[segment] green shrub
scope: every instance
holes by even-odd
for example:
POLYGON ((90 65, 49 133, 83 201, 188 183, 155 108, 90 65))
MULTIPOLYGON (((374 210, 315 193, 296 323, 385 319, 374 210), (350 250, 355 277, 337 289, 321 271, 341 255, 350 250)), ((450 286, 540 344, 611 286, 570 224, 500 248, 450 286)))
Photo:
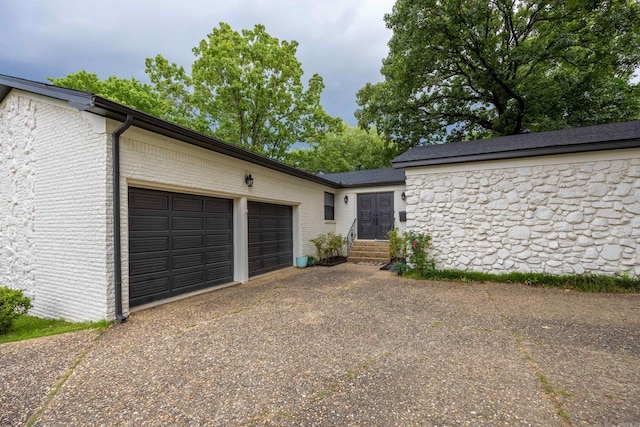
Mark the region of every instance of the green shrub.
POLYGON ((395 228, 386 233, 389 239, 389 253, 391 262, 396 261, 404 262, 407 257, 407 240, 405 235, 399 229, 395 228))
POLYGON ((431 245, 431 236, 424 233, 411 231, 405 234, 408 248, 408 262, 411 266, 411 270, 420 275, 425 275, 435 268, 435 261, 428 255, 427 250, 431 245))
POLYGON ((310 240, 310 242, 314 244, 316 251, 316 255, 318 260, 321 260, 325 258, 325 254, 327 242, 327 235, 323 234, 321 234, 316 237, 310 240))
POLYGON ((390 269, 390 271, 395 272, 398 276, 402 276, 408 269, 408 265, 402 262, 396 262, 394 263, 393 263, 390 269))
POLYGON ((322 234, 309 241, 315 245, 317 258, 321 262, 330 258, 344 255, 343 254, 343 249, 347 242, 347 238, 335 234, 331 232, 326 234, 322 234))
POLYGON ((5 287, 0 287, 0 334, 4 334, 11 326, 14 320, 20 316, 27 313, 32 306, 29 298, 24 296, 22 290, 16 290, 5 287))

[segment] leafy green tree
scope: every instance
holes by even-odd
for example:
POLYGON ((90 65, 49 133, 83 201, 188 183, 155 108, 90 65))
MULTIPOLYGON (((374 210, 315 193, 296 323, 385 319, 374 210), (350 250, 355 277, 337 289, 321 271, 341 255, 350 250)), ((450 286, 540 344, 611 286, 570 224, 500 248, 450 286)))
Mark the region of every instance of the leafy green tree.
POLYGON ((89 92, 102 97, 121 103, 125 105, 153 115, 163 117, 165 108, 159 96, 151 85, 143 83, 133 78, 129 79, 123 79, 112 75, 105 80, 100 80, 97 74, 91 73, 83 70, 79 72, 70 74, 61 78, 47 78, 51 83, 58 86, 89 92))
POLYGON ((364 169, 391 167, 391 161, 398 153, 396 143, 387 143, 380 137, 375 129, 366 130, 356 127, 349 126, 347 122, 342 122, 340 132, 332 132, 322 137, 318 141, 311 144, 309 149, 294 149, 286 155, 286 162, 312 173, 330 173, 356 170, 358 164, 364 169))
POLYGON ((146 61, 147 72, 162 98, 169 101, 174 107, 169 115, 186 118, 187 122, 193 122, 198 130, 211 133, 224 140, 276 159, 283 159, 290 146, 297 142, 304 142, 316 139, 339 126, 339 120, 332 118, 325 112, 320 103, 320 96, 324 87, 322 78, 316 74, 309 79, 306 90, 302 82, 303 71, 300 62, 296 59, 297 41, 281 41, 267 33, 264 26, 256 25, 253 30, 234 31, 228 24, 222 23, 192 50, 196 56, 190 77, 182 67, 170 63, 160 55, 146 61))
POLYGON ((525 131, 541 131, 636 119, 640 113, 640 89, 629 81, 640 62, 640 4, 635 1, 552 0, 397 0, 392 13, 385 16, 387 26, 394 31, 389 43, 390 51, 382 66, 383 82, 365 85, 357 94, 358 108, 356 115, 361 126, 375 125, 387 139, 398 141, 403 148, 446 140, 457 140, 515 134, 525 131))
POLYGON ((304 86, 302 81, 303 69, 296 56, 298 42, 281 41, 267 33, 264 26, 256 25, 253 30, 234 31, 228 24, 221 23, 193 49, 195 56, 190 75, 183 67, 171 62, 160 55, 146 60, 146 70, 152 85, 142 83, 134 79, 128 80, 113 76, 103 81, 97 75, 83 71, 56 79, 49 79, 53 84, 94 93, 178 124, 213 136, 278 160, 282 160, 293 143, 319 140, 325 133, 340 131, 340 120, 329 116, 322 107, 320 99, 324 86, 322 78, 315 73, 304 86))

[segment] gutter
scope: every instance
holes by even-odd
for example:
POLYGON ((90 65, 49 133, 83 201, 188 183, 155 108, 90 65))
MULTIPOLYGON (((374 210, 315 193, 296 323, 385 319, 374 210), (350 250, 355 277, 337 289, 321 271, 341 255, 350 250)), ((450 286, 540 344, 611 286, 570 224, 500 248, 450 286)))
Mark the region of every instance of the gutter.
POLYGON ((126 321, 127 317, 123 315, 122 302, 122 281, 121 238, 120 201, 120 136, 133 124, 133 115, 128 114, 125 121, 112 133, 112 183, 113 187, 112 191, 113 213, 114 255, 114 282, 115 302, 116 318, 119 323, 126 321))

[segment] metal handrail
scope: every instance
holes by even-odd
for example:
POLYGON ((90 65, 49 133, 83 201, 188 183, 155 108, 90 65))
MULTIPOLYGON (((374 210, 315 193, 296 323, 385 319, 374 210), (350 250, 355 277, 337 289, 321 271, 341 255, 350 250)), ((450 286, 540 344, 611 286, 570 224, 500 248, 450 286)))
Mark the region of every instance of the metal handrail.
POLYGON ((353 245, 353 243, 356 237, 356 227, 357 217, 353 222, 351 227, 347 235, 347 255, 348 255, 353 245))

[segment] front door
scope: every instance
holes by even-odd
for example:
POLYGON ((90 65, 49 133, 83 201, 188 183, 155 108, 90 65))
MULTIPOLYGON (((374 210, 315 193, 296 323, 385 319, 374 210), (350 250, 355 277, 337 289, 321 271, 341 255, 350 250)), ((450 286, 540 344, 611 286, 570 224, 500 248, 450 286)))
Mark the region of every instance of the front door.
POLYGON ((394 213, 393 192, 382 192, 380 193, 366 193, 357 195, 357 205, 358 239, 371 240, 388 240, 387 233, 394 228, 394 213))

